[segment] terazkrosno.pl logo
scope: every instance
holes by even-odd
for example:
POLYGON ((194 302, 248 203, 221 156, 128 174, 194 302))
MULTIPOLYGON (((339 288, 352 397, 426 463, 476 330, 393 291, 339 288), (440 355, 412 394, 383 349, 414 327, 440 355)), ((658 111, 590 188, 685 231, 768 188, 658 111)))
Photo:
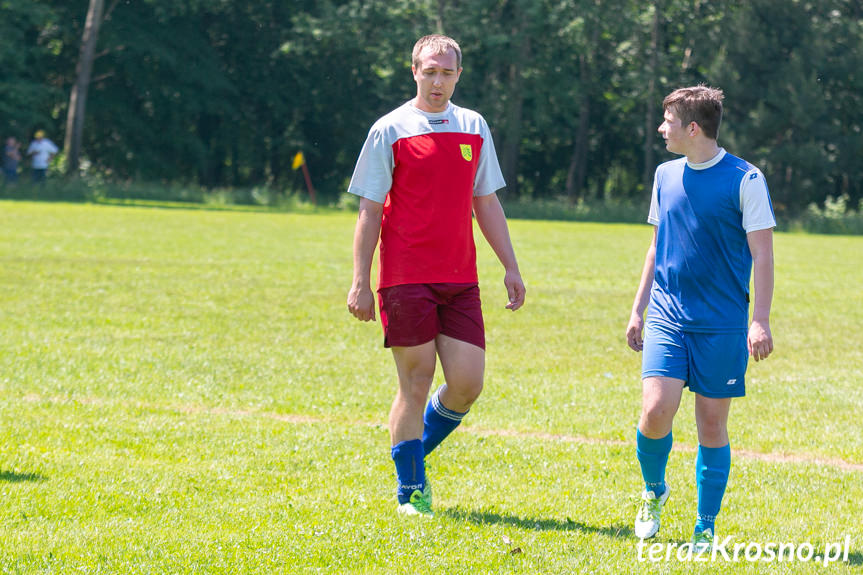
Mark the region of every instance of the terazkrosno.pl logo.
POLYGON ((733 542, 733 535, 722 539, 717 537, 710 549, 699 549, 694 547, 692 543, 662 542, 649 543, 641 539, 637 545, 638 562, 668 562, 672 561, 689 562, 761 562, 765 563, 782 562, 822 562, 825 566, 838 561, 848 562, 851 545, 851 536, 846 534, 843 540, 827 543, 822 552, 814 545, 808 542, 799 543, 761 542, 733 542))

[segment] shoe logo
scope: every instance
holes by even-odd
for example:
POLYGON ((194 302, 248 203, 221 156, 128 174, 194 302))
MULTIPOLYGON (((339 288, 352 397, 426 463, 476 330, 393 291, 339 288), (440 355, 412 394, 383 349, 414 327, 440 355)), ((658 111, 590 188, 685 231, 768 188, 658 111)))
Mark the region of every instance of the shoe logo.
POLYGON ((726 385, 730 386, 735 384, 737 380, 735 379, 729 379, 726 385))
POLYGON ((461 155, 466 161, 470 162, 472 159, 472 148, 470 144, 460 144, 461 155))

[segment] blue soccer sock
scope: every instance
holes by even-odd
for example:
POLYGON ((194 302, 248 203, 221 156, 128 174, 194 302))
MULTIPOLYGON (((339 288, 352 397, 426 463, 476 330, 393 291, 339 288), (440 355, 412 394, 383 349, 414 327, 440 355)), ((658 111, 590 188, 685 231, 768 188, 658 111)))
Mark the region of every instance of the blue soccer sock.
POLYGON ((665 470, 673 442, 673 437, 670 431, 665 437, 658 439, 652 439, 645 436, 637 428, 637 457, 640 465, 647 492, 652 490, 657 498, 665 492, 665 470))
POLYGON ((460 424, 467 412, 461 413, 446 408, 440 401, 440 394, 447 386, 443 385, 437 389, 428 403, 424 415, 424 429, 422 441, 425 455, 429 454, 460 424))
POLYGON ((730 471, 730 445, 717 448, 711 448, 699 445, 696 463, 696 476, 698 492, 697 519, 694 531, 697 533, 709 528, 715 533, 715 519, 720 509, 730 471))
POLYGON ((391 452, 396 468, 398 487, 398 499, 400 504, 408 502, 412 493, 416 490, 423 491, 425 486, 424 454, 421 440, 415 439, 401 442, 392 447, 391 452))

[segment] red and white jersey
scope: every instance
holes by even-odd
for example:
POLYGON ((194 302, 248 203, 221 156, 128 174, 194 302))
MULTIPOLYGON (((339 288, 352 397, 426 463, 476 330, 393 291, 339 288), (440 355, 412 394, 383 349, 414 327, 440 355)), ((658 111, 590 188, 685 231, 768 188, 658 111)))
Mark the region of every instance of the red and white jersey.
POLYGON ((477 283, 476 258, 472 220, 472 197, 492 194, 505 185, 488 126, 482 116, 475 112, 450 103, 444 112, 427 114, 408 102, 378 120, 372 127, 358 159, 348 191, 384 205, 380 246, 380 270, 378 288, 411 283, 477 283))

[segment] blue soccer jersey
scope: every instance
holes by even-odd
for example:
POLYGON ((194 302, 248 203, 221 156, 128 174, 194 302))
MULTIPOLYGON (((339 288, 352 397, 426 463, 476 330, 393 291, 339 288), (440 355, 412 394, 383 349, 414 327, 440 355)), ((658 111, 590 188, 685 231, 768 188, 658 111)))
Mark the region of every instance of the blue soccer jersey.
POLYGON ((721 150, 716 157, 702 164, 692 164, 683 158, 661 164, 656 170, 652 200, 648 222, 657 226, 655 271, 647 317, 649 321, 661 321, 691 332, 722 332, 745 331, 748 326, 749 286, 752 261, 746 233, 775 227, 775 218, 764 177, 759 170, 747 162, 721 150))

